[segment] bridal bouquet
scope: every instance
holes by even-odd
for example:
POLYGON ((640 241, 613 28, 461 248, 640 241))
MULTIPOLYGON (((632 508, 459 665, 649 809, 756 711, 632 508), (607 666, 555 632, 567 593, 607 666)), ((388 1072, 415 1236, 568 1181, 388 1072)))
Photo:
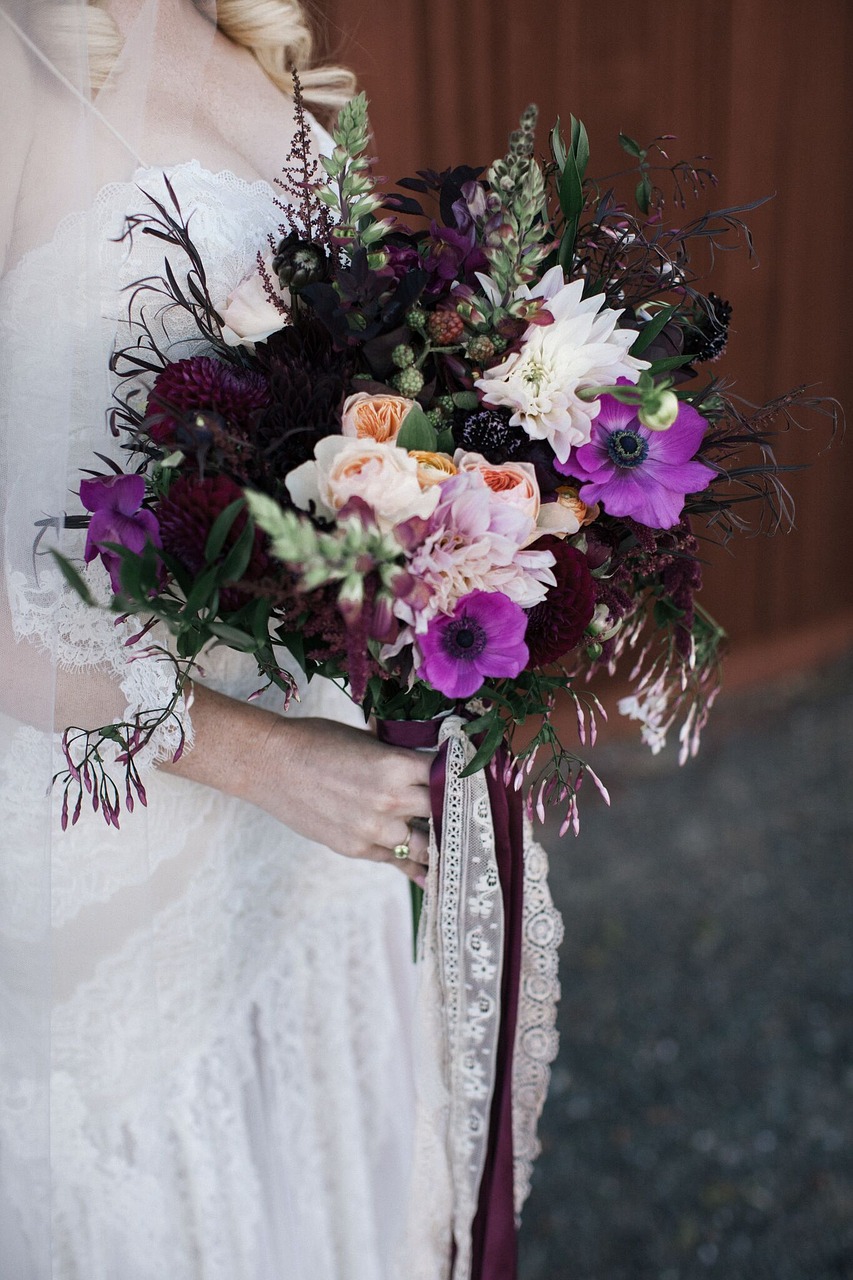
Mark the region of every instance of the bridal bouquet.
MULTIPOLYGON (((463 166, 400 181, 404 194, 380 195, 369 170, 366 101, 360 96, 340 113, 332 155, 314 161, 297 88, 298 130, 281 180, 281 232, 259 248, 256 271, 224 301, 210 298, 203 261, 173 191, 128 223, 126 235, 153 234, 189 262, 182 280, 167 258, 163 277, 134 287, 136 341, 113 358, 120 379, 112 430, 124 438, 130 465, 82 481, 87 563, 99 556, 109 571, 116 609, 145 616, 135 650, 175 663, 175 698, 128 723, 65 733, 64 821, 78 819, 85 791, 108 822, 117 825, 123 796, 107 765, 123 764, 125 807, 146 795, 134 760, 162 723, 172 718, 203 647, 218 642, 253 655, 263 679, 293 694, 292 664, 337 681, 378 720, 428 720, 458 710, 475 745, 472 772, 501 753, 501 770, 541 818, 550 802, 563 806, 563 829, 578 828, 577 792, 586 774, 607 795, 592 769, 560 740, 550 715, 559 694, 575 700, 581 741, 595 738, 597 701, 578 680, 633 649, 635 692, 621 704, 656 751, 679 716, 682 758, 694 751, 716 691, 721 630, 694 601, 701 579, 695 518, 728 536, 739 522, 737 503, 759 496, 780 516, 785 501, 764 431, 770 413, 787 411, 789 396, 749 417, 697 369, 725 349, 730 306, 696 289, 691 250, 745 230, 733 208, 667 229, 651 149, 620 139, 637 167, 636 212, 585 177, 589 151, 584 126, 572 118, 569 138, 553 128, 548 163, 535 158, 536 109, 527 109, 505 155, 486 171, 463 166), (197 353, 175 360, 164 348, 162 314, 174 307, 189 313, 198 331, 197 353), (173 633, 174 643, 138 647, 158 621, 173 633), (515 747, 515 730, 533 716, 538 727, 515 747)), ((685 179, 702 186, 711 174, 680 163, 668 168, 681 206, 685 179)), ((70 563, 65 573, 84 596, 88 589, 70 563)))
MULTIPOLYGON (((211 298, 204 264, 173 187, 127 224, 126 235, 158 236, 168 251, 162 278, 137 282, 130 301, 134 341, 113 357, 119 384, 111 422, 128 458, 82 480, 87 563, 100 558, 110 575, 113 610, 143 618, 130 653, 174 664, 174 698, 123 723, 65 732, 63 824, 78 820, 86 793, 111 825, 146 796, 137 760, 160 726, 172 721, 207 645, 222 644, 253 656, 264 684, 295 694, 294 666, 340 683, 389 742, 435 749, 430 867, 418 943, 422 974, 419 1019, 428 1058, 418 1102, 413 1194, 412 1258, 424 1260, 419 1276, 512 1275, 513 1225, 527 1190, 551 1055, 559 925, 544 883, 544 857, 525 833, 523 818, 560 805, 563 831, 578 828, 578 792, 586 775, 608 797, 592 768, 561 740, 552 714, 559 698, 574 700, 581 744, 595 740, 597 700, 580 681, 632 651, 634 692, 620 704, 656 751, 678 721, 682 760, 694 751, 716 693, 722 631, 694 601, 701 579, 696 522, 725 538, 743 524, 739 504, 756 498, 775 524, 790 514, 766 430, 803 397, 798 391, 750 413, 701 368, 724 352, 731 307, 697 288, 696 250, 749 234, 734 208, 667 225, 662 182, 673 183, 676 211, 714 175, 622 137, 636 181, 631 203, 586 176, 590 148, 582 123, 551 130, 549 160, 536 159, 534 107, 492 167, 424 171, 383 195, 369 172, 366 102, 359 96, 340 113, 332 154, 315 162, 296 84, 297 133, 281 180, 279 233, 258 247, 256 268, 226 299, 211 298), (168 318, 176 308, 191 318, 196 347, 178 357, 169 349, 168 318)), ((87 598, 90 590, 71 562, 59 560, 71 584, 87 598)))

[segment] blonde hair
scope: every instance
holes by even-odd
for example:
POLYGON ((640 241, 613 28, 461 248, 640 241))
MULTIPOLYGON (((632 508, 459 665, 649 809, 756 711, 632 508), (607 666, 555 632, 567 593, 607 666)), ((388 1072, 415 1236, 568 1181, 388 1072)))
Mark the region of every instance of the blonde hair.
MULTIPOLYGON (((261 68, 279 89, 288 94, 292 91, 292 70, 298 71, 307 104, 331 116, 355 93, 355 78, 352 72, 340 66, 311 66, 315 41, 305 10, 299 0, 216 0, 216 20, 219 30, 236 44, 251 51, 261 68)), ((107 0, 87 0, 86 15, 90 86, 95 93, 103 86, 121 49, 121 36, 106 9, 107 0)), ((50 5, 54 36, 62 37, 62 22, 70 23, 76 13, 60 4, 50 5)))

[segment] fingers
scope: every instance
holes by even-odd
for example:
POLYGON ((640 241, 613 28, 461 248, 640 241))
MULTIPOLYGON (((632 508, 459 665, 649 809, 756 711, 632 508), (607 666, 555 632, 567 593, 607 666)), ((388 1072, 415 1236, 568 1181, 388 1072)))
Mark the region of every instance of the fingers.
POLYGON ((425 888, 426 884, 426 868, 422 865, 416 862, 409 860, 396 860, 395 864, 407 877, 421 888, 425 888))
POLYGON ((409 859, 423 866, 429 865, 429 838, 428 833, 410 826, 410 833, 407 842, 410 850, 409 859))

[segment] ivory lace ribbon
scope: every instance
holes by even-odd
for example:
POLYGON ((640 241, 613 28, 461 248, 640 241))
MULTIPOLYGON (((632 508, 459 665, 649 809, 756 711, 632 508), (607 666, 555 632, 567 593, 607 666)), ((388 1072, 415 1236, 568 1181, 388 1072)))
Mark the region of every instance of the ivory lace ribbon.
POLYGON ((416 1109, 410 1212, 398 1275, 409 1280, 516 1280, 516 1225, 537 1148, 535 1129, 549 1081, 548 1065, 557 1049, 554 1022, 557 993, 556 952, 563 930, 547 891, 547 858, 524 828, 520 794, 503 786, 504 749, 493 767, 462 777, 476 750, 458 715, 431 722, 379 722, 382 739, 412 748, 438 747, 431 775, 432 810, 429 869, 418 940, 419 983, 415 1021, 416 1109))

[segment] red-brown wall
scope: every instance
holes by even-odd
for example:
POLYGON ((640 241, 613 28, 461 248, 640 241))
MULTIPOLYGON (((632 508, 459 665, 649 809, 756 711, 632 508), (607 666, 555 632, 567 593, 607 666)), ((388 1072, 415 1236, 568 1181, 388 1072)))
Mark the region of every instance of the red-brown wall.
MULTIPOLYGON (((849 355, 853 240, 848 130, 853 119, 853 5, 843 0, 636 0, 634 4, 592 5, 570 0, 324 0, 320 5, 334 53, 355 69, 370 98, 379 172, 392 180, 425 166, 488 162, 505 149, 506 135, 529 100, 540 104, 540 146, 555 116, 583 118, 593 146, 590 172, 604 174, 625 166, 616 138, 621 129, 643 142, 668 132, 678 136, 667 148, 673 158, 708 154, 721 183, 707 198, 717 207, 771 195, 774 199, 751 215, 760 264, 750 263, 744 252, 719 255, 711 287, 734 303, 733 338, 720 366, 746 399, 759 402, 803 381, 851 406, 853 366, 849 355)), ((828 634, 853 640, 853 574, 849 541, 853 456, 850 440, 817 457, 829 434, 819 419, 810 418, 810 434, 791 433, 778 447, 783 461, 814 464, 789 480, 797 505, 797 530, 773 539, 739 539, 731 552, 712 547, 703 601, 731 633, 735 651, 785 645, 805 661, 826 649, 828 634)))

